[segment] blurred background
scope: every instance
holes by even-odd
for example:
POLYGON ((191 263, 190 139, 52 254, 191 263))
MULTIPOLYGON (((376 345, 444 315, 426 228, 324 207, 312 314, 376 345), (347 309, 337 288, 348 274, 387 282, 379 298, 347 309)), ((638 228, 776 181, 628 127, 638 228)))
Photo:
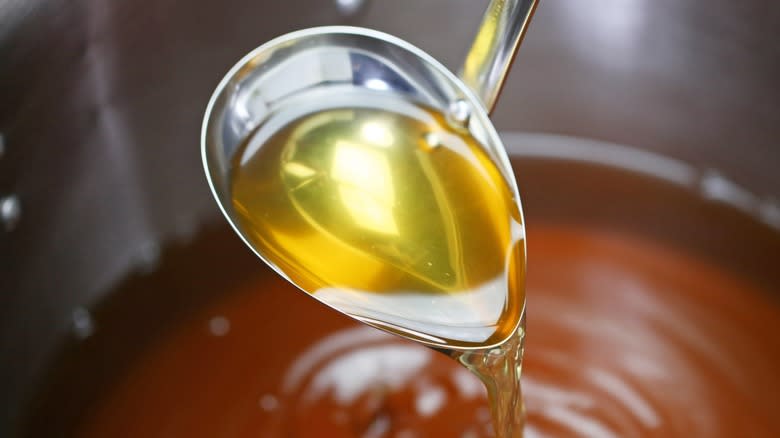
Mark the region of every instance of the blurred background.
MULTIPOLYGON (((153 272, 163 247, 172 242, 188 242, 205 226, 222 221, 204 180, 199 150, 200 123, 208 99, 224 72, 249 50, 282 33, 315 25, 352 24, 376 28, 402 37, 457 71, 488 1, 458 0, 287 0, 283 1, 247 0, 0 0, 0 301, 0 404, 3 416, 0 430, 14 419, 64 330, 79 323, 79 309, 99 298, 129 272, 153 272)), ((705 175, 718 175, 716 187, 741 197, 745 208, 775 226, 780 219, 776 201, 780 193, 780 3, 766 0, 542 0, 492 118, 501 132, 530 132, 582 137, 649 150, 690 163, 705 175)))

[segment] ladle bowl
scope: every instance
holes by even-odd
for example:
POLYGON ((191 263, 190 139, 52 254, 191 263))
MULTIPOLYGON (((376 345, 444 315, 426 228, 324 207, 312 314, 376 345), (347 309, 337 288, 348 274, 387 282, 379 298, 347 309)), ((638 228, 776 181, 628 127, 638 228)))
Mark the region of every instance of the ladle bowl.
POLYGON ((210 187, 226 218, 234 225, 234 214, 230 206, 228 183, 231 158, 240 144, 253 131, 262 125, 269 135, 304 111, 323 110, 365 103, 365 99, 391 97, 424 105, 459 118, 490 155, 513 187, 514 179, 505 150, 481 101, 462 81, 432 57, 409 43, 385 33, 363 28, 343 26, 325 26, 293 32, 274 39, 252 51, 232 67, 217 87, 207 107, 201 134, 202 159, 210 187))
MULTIPOLYGON (((253 244, 238 220, 231 201, 230 174, 234 156, 246 138, 253 137, 247 148, 264 148, 267 140, 284 127, 304 115, 334 109, 365 107, 402 113, 408 104, 430 108, 443 114, 477 141, 498 170, 519 210, 519 195, 506 152, 481 100, 460 79, 423 51, 400 39, 384 33, 358 27, 318 27, 291 33, 277 38, 252 51, 230 70, 217 88, 207 108, 202 131, 203 164, 213 193, 222 211, 234 229, 257 255, 278 273, 306 292, 314 293, 295 280, 283 266, 279 266, 265 250, 253 244)), ((390 313, 412 324, 427 319, 427 314, 414 315, 421 309, 409 301, 390 313)), ((362 305, 372 316, 389 305, 385 300, 362 305)), ((442 312, 454 314, 462 311, 464 304, 456 300, 452 309, 444 307, 442 312)), ((326 304, 348 314, 356 315, 345 310, 348 306, 321 299, 326 304)), ((440 346, 440 341, 428 337, 432 344, 440 346)), ((414 339, 425 342, 425 336, 418 330, 421 336, 414 339)), ((244 150, 243 155, 255 154, 244 150)), ((521 237, 518 245, 525 245, 521 237)))

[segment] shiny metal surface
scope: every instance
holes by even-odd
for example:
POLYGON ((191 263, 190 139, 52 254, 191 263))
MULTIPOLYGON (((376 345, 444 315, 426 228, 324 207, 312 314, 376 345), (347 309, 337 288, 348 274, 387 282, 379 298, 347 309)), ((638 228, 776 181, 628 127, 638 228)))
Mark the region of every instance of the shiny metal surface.
MULTIPOLYGON (((0 432, 10 426, 60 336, 71 328, 73 311, 95 301, 121 277, 154 260, 151 249, 176 241, 186 241, 204 224, 220 219, 202 175, 197 149, 203 108, 226 66, 260 44, 280 34, 315 25, 354 24, 389 32, 417 45, 452 69, 459 67, 486 3, 468 0, 370 1, 354 16, 345 17, 332 2, 240 0, 218 2, 162 0, 7 0, 0 2, 0 130, 6 138, 6 152, 0 163, 0 194, 16 193, 24 207, 24 217, 13 232, 0 235, 0 410, 0 432)), ((492 117, 499 130, 532 131, 592 138, 608 142, 632 145, 711 169, 765 199, 780 198, 780 149, 780 44, 780 3, 762 0, 592 0, 588 1, 546 0, 539 5, 532 26, 492 117)))
POLYGON ((461 80, 478 95, 488 112, 492 111, 510 68, 520 43, 527 30, 534 11, 538 3, 537 0, 491 0, 487 10, 484 15, 478 31, 459 73, 461 80))
POLYGON ((470 128, 504 167, 505 176, 512 178, 503 147, 477 97, 443 66, 427 54, 404 41, 387 34, 356 27, 318 27, 283 35, 254 50, 235 65, 218 86, 207 108, 202 131, 202 150, 204 166, 215 196, 230 221, 232 217, 227 186, 230 159, 241 141, 260 125, 283 127, 289 119, 291 110, 304 105, 309 111, 348 105, 350 95, 364 92, 365 96, 393 96, 427 106, 446 113, 450 105, 458 101, 465 107, 470 128))
MULTIPOLYGON (((255 49, 230 69, 215 91, 207 107, 202 130, 201 144, 204 169, 214 196, 229 223, 250 249, 281 276, 330 307, 359 319, 369 311, 377 312, 373 319, 393 316, 388 307, 406 308, 396 317, 422 324, 427 315, 412 316, 416 307, 396 298, 391 305, 384 301, 373 307, 371 300, 361 300, 360 312, 348 312, 350 305, 342 299, 329 301, 324 293, 316 294, 297 281, 293 273, 274 262, 273 249, 253 243, 252 230, 242 226, 231 195, 231 174, 236 172, 234 156, 250 137, 252 152, 240 151, 246 159, 259 153, 252 146, 264 148, 279 130, 286 129, 305 115, 347 108, 385 108, 389 113, 406 115, 410 107, 430 108, 442 114, 453 112, 450 123, 462 123, 497 166, 519 207, 519 195, 506 151, 479 98, 454 75, 432 57, 406 42, 387 34, 359 27, 327 26, 306 29, 281 36, 255 49)), ((440 347, 443 342, 432 336, 413 338, 408 332, 398 330, 396 334, 440 347)), ((412 207, 397 199, 395 208, 405 210, 412 207)), ((304 264, 303 269, 316 270, 312 264, 304 264)), ((335 207, 327 213, 332 216, 339 207, 335 207)), ((357 267, 358 259, 354 259, 350 265, 357 267)), ((322 219, 313 213, 314 221, 322 219)), ((321 233, 327 233, 326 229, 316 229, 321 233)), ((361 238, 371 235, 364 231, 361 238)), ((392 181, 386 184, 392 191, 392 181)), ((492 86, 501 83, 491 80, 492 86)), ((427 187, 417 187, 421 192, 427 187)))

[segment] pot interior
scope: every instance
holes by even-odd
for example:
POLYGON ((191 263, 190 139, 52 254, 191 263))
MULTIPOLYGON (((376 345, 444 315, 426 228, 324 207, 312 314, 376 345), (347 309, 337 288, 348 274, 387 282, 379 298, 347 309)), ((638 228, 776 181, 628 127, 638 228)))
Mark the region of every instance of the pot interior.
MULTIPOLYGON (((574 327, 560 322, 592 318, 597 308, 600 323, 630 329, 625 316, 660 324, 649 332, 663 335, 664 306, 642 314, 632 302, 662 295, 671 287, 692 309, 686 336, 695 336, 703 327, 694 316, 702 311, 719 329, 740 336, 756 336, 777 326, 780 309, 776 287, 780 278, 771 255, 780 253, 778 224, 760 198, 744 198, 747 192, 715 173, 646 151, 590 140, 540 134, 503 133, 527 211, 529 324, 525 367, 530 428, 549 423, 536 386, 551 368, 542 358, 612 342, 611 335, 584 329, 575 344, 570 338, 574 327), (555 307, 556 288, 581 289, 593 295, 572 295, 561 314, 540 319, 555 307), (657 254, 670 254, 654 268, 641 262, 642 254, 657 254), (700 287, 717 281, 721 272, 740 281, 726 280, 709 292, 700 287), (763 323, 761 327, 749 321, 751 313, 763 323), (625 266, 609 257, 626 257, 625 266), (729 311, 717 311, 723 305, 734 305, 729 311), (563 278, 570 283, 557 283, 549 278, 563 278), (581 286, 601 281, 597 288, 581 286), (586 249, 595 248, 591 261, 586 249)), ((167 433, 209 436, 221 433, 244 437, 262 430, 274 436, 314 433, 306 429, 301 408, 281 389, 291 370, 324 339, 344 331, 364 330, 359 324, 315 302, 281 280, 252 255, 226 225, 204 229, 192 242, 165 247, 158 270, 128 277, 104 299, 79 314, 29 408, 19 433, 23 436, 123 436, 163 436, 167 433), (214 403, 197 403, 201 396, 214 403)), ((706 417, 703 424, 683 425, 660 406, 651 407, 662 423, 654 428, 642 422, 642 409, 626 412, 624 420, 642 434, 675 433, 712 427, 711 436, 720 436, 735 427, 753 427, 759 433, 780 429, 768 410, 780 384, 763 366, 780 362, 780 349, 774 339, 743 344, 745 357, 754 357, 765 365, 726 358, 737 376, 756 375, 704 390, 733 403, 732 390, 749 395, 742 403, 756 416, 751 426, 744 426, 743 411, 711 404, 700 387, 678 388, 680 397, 691 397, 706 417)), ((490 428, 477 413, 485 410, 484 398, 461 400, 450 393, 441 424, 434 416, 422 423, 399 419, 418 393, 390 398, 389 418, 419 430, 438 430, 460 417, 459 427, 490 428)), ((735 354, 733 338, 716 337, 683 341, 703 375, 718 369, 718 359, 695 356, 708 347, 726 356, 735 354)), ((424 355, 428 350, 393 338, 376 340, 370 334, 371 344, 386 343, 424 355)), ((436 356, 433 376, 454 375, 456 366, 436 356)), ((375 423, 360 418, 352 404, 345 417, 366 431, 375 423)), ((659 350, 661 357, 640 356, 649 370, 676 353, 659 350)), ((300 372, 310 374, 339 361, 319 359, 300 372)), ((640 388, 635 388, 641 401, 664 404, 640 388)), ((556 425, 551 431, 565 435, 584 431, 556 425)), ((327 427, 321 436, 352 436, 327 427)), ((394 372, 391 365, 373 378, 381 385, 383 376, 394 372)), ((619 427, 612 424, 594 422, 599 428, 619 427)), ((583 371, 575 367, 564 372, 574 375, 583 371)), ((683 371, 666 370, 673 378, 683 371)), ((632 345, 645 341, 638 334, 632 345)))

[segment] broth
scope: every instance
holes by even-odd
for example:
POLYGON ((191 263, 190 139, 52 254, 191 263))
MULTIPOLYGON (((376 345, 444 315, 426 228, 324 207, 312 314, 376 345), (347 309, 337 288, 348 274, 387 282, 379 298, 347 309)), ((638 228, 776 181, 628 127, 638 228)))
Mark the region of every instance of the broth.
MULTIPOLYGON (((613 168, 574 163, 540 160, 515 162, 529 214, 528 336, 523 374, 528 436, 778 436, 780 423, 774 411, 780 400, 780 341, 773 334, 780 332, 780 305, 776 297, 777 272, 771 269, 780 240, 774 230, 727 206, 706 201, 688 189, 613 168), (598 196, 610 201, 598 209, 588 202, 598 196), (572 200, 564 206, 543 201, 548 197, 572 200), (563 177, 541 187, 552 171, 563 177), (675 212, 674 220, 663 219, 663 207, 675 212), (574 191, 582 198, 566 198, 574 191)), ((317 436, 480 437, 493 435, 484 387, 455 362, 424 347, 386 335, 348 319, 309 298, 260 265, 226 229, 205 235, 206 242, 172 251, 160 271, 147 278, 138 278, 95 310, 96 332, 91 338, 74 344, 53 366, 48 385, 32 409, 27 436, 317 436), (202 268, 217 257, 226 270, 208 276, 202 268)))

